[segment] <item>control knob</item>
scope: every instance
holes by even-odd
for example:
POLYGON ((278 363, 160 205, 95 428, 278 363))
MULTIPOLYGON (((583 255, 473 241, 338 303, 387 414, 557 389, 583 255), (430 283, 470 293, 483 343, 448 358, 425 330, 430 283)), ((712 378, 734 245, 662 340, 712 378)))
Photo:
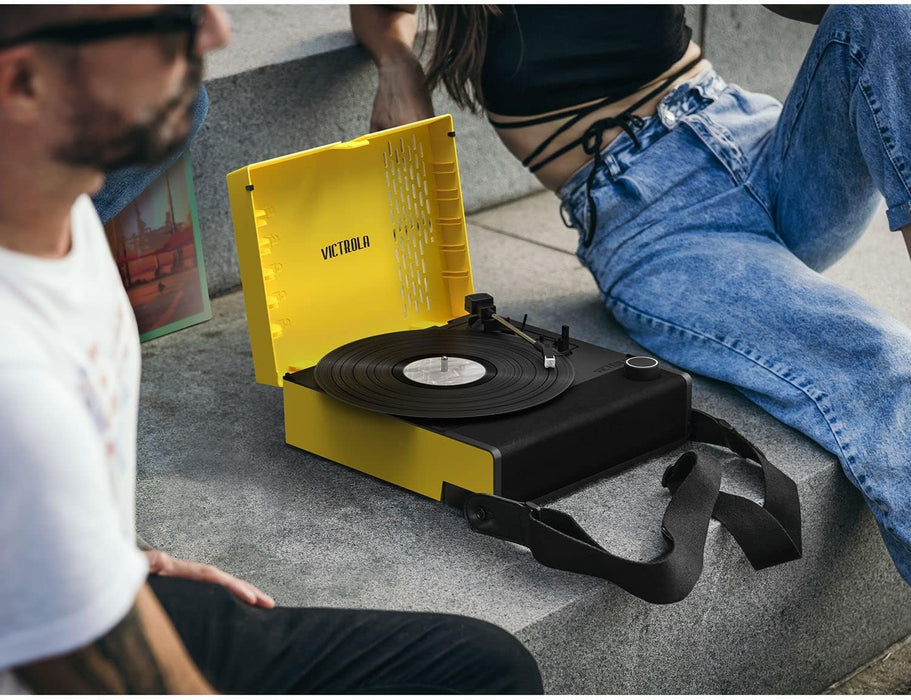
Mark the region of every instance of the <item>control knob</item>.
POLYGON ((660 376, 659 363, 655 358, 644 356, 633 356, 626 359, 623 370, 626 377, 633 380, 640 381, 646 381, 654 379, 660 376))

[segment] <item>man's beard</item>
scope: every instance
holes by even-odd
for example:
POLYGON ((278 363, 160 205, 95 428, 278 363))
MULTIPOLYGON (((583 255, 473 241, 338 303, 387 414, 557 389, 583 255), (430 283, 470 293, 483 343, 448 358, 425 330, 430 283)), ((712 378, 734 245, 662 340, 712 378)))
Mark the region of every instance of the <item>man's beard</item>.
POLYGON ((169 136, 165 135, 164 126, 178 109, 185 109, 188 116, 191 112, 202 77, 202 59, 194 56, 189 65, 186 78, 179 92, 148 122, 141 124, 125 124, 122 115, 117 111, 97 104, 82 92, 70 121, 75 135, 70 142, 57 148, 54 155, 58 161, 75 166, 86 167, 107 173, 128 166, 154 166, 165 162, 185 145, 190 126, 169 136))

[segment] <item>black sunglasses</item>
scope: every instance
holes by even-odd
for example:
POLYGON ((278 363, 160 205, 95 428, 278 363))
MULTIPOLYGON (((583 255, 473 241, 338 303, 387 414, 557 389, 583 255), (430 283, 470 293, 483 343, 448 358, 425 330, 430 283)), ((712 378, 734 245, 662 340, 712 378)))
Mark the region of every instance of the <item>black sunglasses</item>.
POLYGON ((202 5, 173 6, 170 11, 147 16, 107 20, 87 21, 41 27, 30 31, 16 37, 0 41, 0 50, 26 43, 43 41, 75 45, 100 41, 132 35, 159 34, 184 31, 188 33, 187 54, 191 57, 196 41, 196 34, 202 22, 203 10, 202 5))

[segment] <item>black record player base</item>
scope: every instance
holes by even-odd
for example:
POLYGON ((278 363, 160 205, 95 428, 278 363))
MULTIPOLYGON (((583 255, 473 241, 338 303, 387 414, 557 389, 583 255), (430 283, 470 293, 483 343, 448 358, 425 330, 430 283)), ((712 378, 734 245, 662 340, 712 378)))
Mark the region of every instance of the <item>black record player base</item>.
MULTIPOLYGON (((571 387, 545 404, 507 414, 474 418, 435 418, 393 417, 415 431, 429 431, 443 438, 486 450, 491 455, 492 493, 516 500, 540 499, 552 493, 575 487, 591 478, 621 468, 652 453, 664 452, 686 441, 689 431, 691 381, 687 374, 662 367, 645 381, 630 378, 624 370, 627 355, 572 339, 567 357, 575 370, 571 387)), ((438 499, 458 502, 460 489, 475 490, 453 478, 449 468, 449 478, 441 478, 438 499)), ((285 376, 285 381, 324 394, 314 376, 313 367, 285 376)), ((465 316, 441 327, 452 333, 475 335, 465 316)), ((557 340, 559 334, 528 326, 525 331, 534 336, 557 340)), ((290 433, 292 419, 307 419, 285 415, 290 433)), ((436 465, 424 463, 423 469, 435 470, 436 465)), ((372 434, 361 439, 383 439, 372 434)), ((400 485, 411 488, 406 481, 400 485)))

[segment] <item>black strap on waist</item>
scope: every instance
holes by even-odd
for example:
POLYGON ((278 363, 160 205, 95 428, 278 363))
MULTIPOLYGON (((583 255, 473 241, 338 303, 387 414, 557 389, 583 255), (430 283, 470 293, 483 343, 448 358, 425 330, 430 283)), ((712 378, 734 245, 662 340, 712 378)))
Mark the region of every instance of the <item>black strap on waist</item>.
POLYGON ((703 59, 701 49, 699 55, 664 80, 660 84, 622 112, 614 116, 599 119, 590 124, 583 135, 571 141, 545 157, 540 157, 556 138, 590 114, 617 101, 616 96, 610 96, 586 106, 564 110, 544 116, 518 121, 503 122, 487 118, 493 126, 500 129, 515 129, 553 121, 566 117, 570 117, 540 143, 521 163, 533 173, 570 151, 581 145, 586 154, 593 156, 595 164, 588 177, 586 190, 589 207, 589 220, 583 243, 586 247, 590 244, 597 226, 597 213, 591 192, 593 180, 596 172, 602 164, 603 132, 608 129, 618 127, 630 136, 636 148, 641 147, 635 131, 643 125, 643 119, 633 113, 663 91, 703 59))
POLYGON ((668 544, 667 551, 648 562, 629 560, 610 553, 593 540, 571 516, 559 511, 488 494, 473 494, 465 501, 464 510, 472 530, 527 546, 538 561, 549 567, 586 574, 612 581, 630 593, 651 603, 671 603, 684 599, 698 582, 703 566, 703 554, 709 520, 713 517, 720 521, 734 537, 756 570, 800 558, 802 554, 799 498, 795 483, 766 459, 762 452, 724 421, 694 409, 691 414, 691 440, 721 446, 759 464, 765 483, 765 504, 760 505, 746 498, 720 491, 721 465, 717 458, 687 452, 665 471, 661 482, 672 494, 662 522, 662 533, 668 544))

